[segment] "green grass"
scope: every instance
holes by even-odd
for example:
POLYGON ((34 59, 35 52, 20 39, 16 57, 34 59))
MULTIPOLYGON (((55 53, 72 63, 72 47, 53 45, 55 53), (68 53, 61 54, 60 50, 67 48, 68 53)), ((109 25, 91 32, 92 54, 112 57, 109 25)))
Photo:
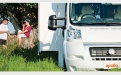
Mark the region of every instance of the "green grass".
POLYGON ((119 72, 117 71, 121 72, 121 68, 114 68, 107 71, 112 72, 116 72, 114 71, 119 72))
POLYGON ((62 71, 63 73, 64 69, 63 68, 58 66, 58 61, 57 63, 58 59, 57 57, 58 53, 56 52, 42 52, 38 57, 37 53, 38 55, 37 51, 38 53, 38 46, 36 46, 32 49, 24 49, 20 47, 16 44, 11 44, 13 45, 8 45, 8 47, 9 48, 5 49, 0 48, 1 49, 3 50, 0 53, 0 71, 62 71))
MULTIPOLYGON (((58 52, 55 51, 51 52, 47 51, 45 52, 41 52, 41 53, 38 57, 38 46, 36 46, 32 49, 24 49, 20 47, 15 43, 13 44, 9 44, 7 49, 2 49, 1 45, 0 48, 0 71, 23 71, 21 72, 26 71, 40 71, 38 72, 45 71, 55 71, 53 72, 57 71, 61 72, 65 71, 65 69, 61 67, 58 66, 58 52)), ((117 68, 112 69, 108 70, 108 72, 120 72, 121 70, 121 69, 117 68)), ((83 71, 91 71, 93 70, 84 69, 80 69, 83 71)))

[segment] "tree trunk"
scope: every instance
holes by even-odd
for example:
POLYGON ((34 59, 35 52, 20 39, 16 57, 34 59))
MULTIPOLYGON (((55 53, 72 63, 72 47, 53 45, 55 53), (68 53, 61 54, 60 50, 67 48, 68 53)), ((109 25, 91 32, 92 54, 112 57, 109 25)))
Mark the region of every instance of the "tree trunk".
POLYGON ((19 24, 20 24, 16 17, 14 16, 13 15, 11 12, 7 11, 9 18, 10 16, 10 21, 13 25, 15 29, 15 30, 20 29, 19 24))
POLYGON ((16 35, 12 35, 11 34, 12 38, 8 37, 7 41, 7 45, 12 44, 16 44, 17 40, 17 39, 16 35))
MULTIPOLYGON (((37 29, 32 29, 30 33, 30 37, 28 38, 23 38, 25 37, 22 38, 21 47, 26 49, 30 49, 34 47, 36 45, 36 41, 38 38, 38 34, 37 29)), ((17 40, 16 42, 17 38, 17 35, 12 35, 11 34, 12 38, 8 37, 7 41, 7 45, 14 44, 16 44, 17 40)))
POLYGON ((30 33, 30 37, 28 38, 22 38, 21 46, 24 48, 30 49, 34 47, 36 44, 36 40, 38 36, 37 35, 37 29, 32 29, 30 33))

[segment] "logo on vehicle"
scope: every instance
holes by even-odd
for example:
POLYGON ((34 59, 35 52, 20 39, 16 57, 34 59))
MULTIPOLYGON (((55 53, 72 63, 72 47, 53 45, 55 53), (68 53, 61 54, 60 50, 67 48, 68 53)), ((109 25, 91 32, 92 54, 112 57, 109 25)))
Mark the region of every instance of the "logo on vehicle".
POLYGON ((109 68, 118 68, 118 64, 114 63, 112 64, 106 64, 106 67, 109 68))

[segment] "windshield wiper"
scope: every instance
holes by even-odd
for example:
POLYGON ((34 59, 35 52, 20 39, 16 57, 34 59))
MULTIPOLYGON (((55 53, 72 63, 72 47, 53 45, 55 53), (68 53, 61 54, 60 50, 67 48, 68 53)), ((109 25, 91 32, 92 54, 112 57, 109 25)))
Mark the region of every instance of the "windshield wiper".
POLYGON ((106 22, 106 26, 121 26, 121 22, 106 22))

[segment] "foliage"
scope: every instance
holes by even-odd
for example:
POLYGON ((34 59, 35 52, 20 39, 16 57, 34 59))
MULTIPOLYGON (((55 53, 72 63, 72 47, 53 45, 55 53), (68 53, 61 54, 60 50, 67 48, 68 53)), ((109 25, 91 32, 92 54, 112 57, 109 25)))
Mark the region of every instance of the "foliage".
POLYGON ((51 53, 47 52, 40 54, 40 56, 37 55, 38 46, 36 46, 32 49, 24 49, 18 46, 16 42, 15 44, 10 44, 8 45, 8 49, 3 49, 0 53, 0 63, 1 63, 0 67, 0 71, 63 71, 63 68, 59 67, 58 68, 57 61, 57 53, 55 52, 51 53))
POLYGON ((32 24, 32 25, 37 26, 38 24, 38 3, 0 3, 0 8, 1 6, 0 10, 0 14, 1 16, 0 17, 8 17, 8 15, 7 11, 11 12, 13 15, 13 16, 17 18, 19 22, 19 25, 21 28, 23 20, 25 20, 27 18, 31 20, 32 24))

